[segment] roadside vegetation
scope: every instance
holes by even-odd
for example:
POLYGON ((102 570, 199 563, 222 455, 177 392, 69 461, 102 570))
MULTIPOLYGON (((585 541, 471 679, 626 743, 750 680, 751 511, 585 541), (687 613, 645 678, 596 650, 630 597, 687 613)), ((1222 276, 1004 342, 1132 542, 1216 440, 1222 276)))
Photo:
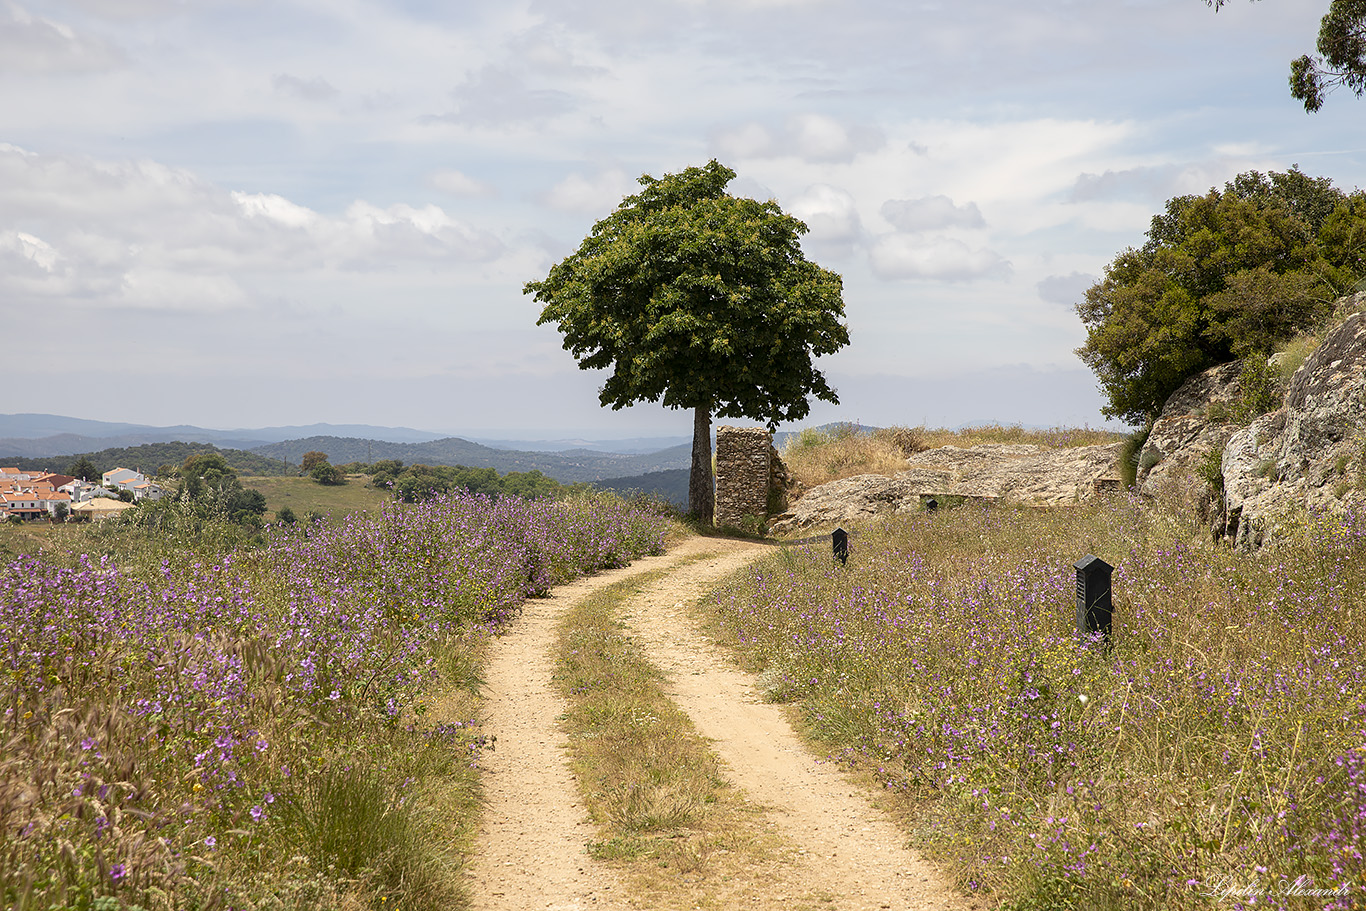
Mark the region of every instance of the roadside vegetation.
POLYGON ((18 909, 320 908, 461 908, 467 903, 460 871, 478 813, 478 762, 485 744, 475 713, 480 648, 526 599, 574 576, 661 550, 667 522, 604 495, 543 502, 457 494, 408 505, 395 503, 330 524, 274 525, 247 537, 242 525, 207 517, 195 535, 184 525, 152 537, 125 523, 70 531, 69 550, 19 558, 0 569, 0 656, 4 705, 0 712, 0 905, 18 909))
POLYGON ((1366 714, 1361 697, 1366 680, 1366 517, 1305 516, 1284 545, 1249 558, 1212 545, 1197 526, 1136 498, 1120 497, 1098 504, 1058 510, 968 506, 888 520, 865 528, 852 542, 847 566, 835 565, 825 547, 785 549, 753 565, 703 605, 719 637, 763 676, 769 698, 795 705, 816 747, 875 777, 901 804, 907 831, 918 846, 951 866, 962 888, 1008 909, 1095 908, 1355 907, 1366 893, 1366 714), (1111 646, 1077 643, 1074 561, 1091 552, 1114 565, 1114 632, 1111 646))

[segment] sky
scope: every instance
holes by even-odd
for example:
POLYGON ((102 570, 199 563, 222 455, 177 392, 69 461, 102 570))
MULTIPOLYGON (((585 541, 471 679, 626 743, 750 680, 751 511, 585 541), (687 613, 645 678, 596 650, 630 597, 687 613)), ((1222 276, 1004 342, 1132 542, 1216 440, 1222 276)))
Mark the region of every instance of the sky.
POLYGON ((542 278, 648 174, 658 176, 717 159, 737 172, 733 194, 773 200, 808 223, 805 255, 842 276, 851 345, 816 362, 840 394, 838 406, 816 401, 806 421, 945 426, 991 421, 1048 426, 1105 426, 1095 379, 1074 354, 1086 332, 1072 307, 1172 196, 1208 191, 1243 171, 1299 168, 1348 190, 1366 185, 1366 102, 1340 91, 1311 116, 1287 92, 1288 61, 1311 50, 1327 0, 1231 1, 1217 13, 1200 0, 842 0, 0 0, 0 411, 229 429, 328 422, 401 426, 464 434, 690 435, 693 416, 646 403, 616 412, 597 404, 603 375, 580 370, 522 285, 542 278))

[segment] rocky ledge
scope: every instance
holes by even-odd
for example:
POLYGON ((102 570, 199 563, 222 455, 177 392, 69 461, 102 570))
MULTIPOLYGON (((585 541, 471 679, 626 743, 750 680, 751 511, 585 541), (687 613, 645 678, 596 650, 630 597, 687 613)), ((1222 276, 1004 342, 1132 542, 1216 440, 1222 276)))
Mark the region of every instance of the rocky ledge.
POLYGON ((986 444, 970 447, 945 446, 910 456, 906 469, 893 476, 861 475, 821 485, 806 492, 790 512, 774 518, 770 530, 777 535, 830 527, 879 515, 919 510, 927 497, 1016 502, 1032 505, 1053 506, 1077 502, 1106 487, 1119 488, 1115 468, 1122 443, 1064 449, 1018 444, 986 444))
MULTIPOLYGON (((1277 532, 1282 521, 1299 509, 1322 513, 1341 513, 1366 507, 1366 313, 1354 312, 1329 333, 1292 376, 1285 391, 1282 409, 1260 417, 1231 436, 1222 454, 1222 470, 1224 493, 1223 512, 1215 516, 1215 534, 1230 538, 1240 550, 1256 549, 1277 532)), ((1356 296, 1366 305, 1366 294, 1356 296)))

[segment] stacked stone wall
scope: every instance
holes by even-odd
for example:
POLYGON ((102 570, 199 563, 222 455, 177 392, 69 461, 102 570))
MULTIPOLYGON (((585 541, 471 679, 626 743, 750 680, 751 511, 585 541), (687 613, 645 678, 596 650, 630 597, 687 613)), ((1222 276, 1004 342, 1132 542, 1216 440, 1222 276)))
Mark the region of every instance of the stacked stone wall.
POLYGON ((771 466, 771 436, 764 427, 750 428, 720 426, 717 430, 717 454, 715 506, 715 525, 720 526, 742 526, 747 518, 765 520, 767 513, 771 466))

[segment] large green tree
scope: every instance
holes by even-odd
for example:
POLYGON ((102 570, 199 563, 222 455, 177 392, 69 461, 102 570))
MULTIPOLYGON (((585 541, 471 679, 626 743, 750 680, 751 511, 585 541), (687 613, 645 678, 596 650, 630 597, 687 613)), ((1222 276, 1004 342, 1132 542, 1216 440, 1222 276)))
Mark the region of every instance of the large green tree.
POLYGON ((1325 178, 1312 178, 1293 168, 1283 173, 1247 172, 1205 195, 1174 197, 1152 221, 1144 245, 1121 252, 1076 308, 1087 328, 1087 342, 1076 352, 1098 377, 1109 402, 1103 413, 1138 425, 1154 418, 1167 398, 1190 375, 1213 365, 1271 349, 1311 323, 1361 274, 1366 208, 1366 197, 1341 193, 1325 178))
POLYGON ((809 396, 837 403, 837 395, 813 364, 814 357, 833 353, 848 344, 840 276, 805 259, 799 242, 808 227, 774 203, 728 195, 726 188, 736 172, 714 161, 659 178, 642 175, 640 193, 626 197, 610 215, 596 223, 577 251, 553 266, 545 280, 528 283, 523 290, 544 306, 537 324, 556 323, 581 369, 611 369, 599 395, 601 404, 617 409, 645 400, 694 411, 694 437, 689 497, 690 512, 707 522, 712 519, 711 417, 747 417, 774 425, 809 414, 809 396))
MULTIPOLYGON (((1303 104, 1306 112, 1316 112, 1322 107, 1326 92, 1338 86, 1346 87, 1359 98, 1366 92, 1366 0, 1331 0, 1327 13, 1322 17, 1316 44, 1317 55, 1302 55, 1291 62, 1289 83, 1292 96, 1303 104)), ((1205 0, 1206 4, 1218 10, 1230 0, 1205 0)))

